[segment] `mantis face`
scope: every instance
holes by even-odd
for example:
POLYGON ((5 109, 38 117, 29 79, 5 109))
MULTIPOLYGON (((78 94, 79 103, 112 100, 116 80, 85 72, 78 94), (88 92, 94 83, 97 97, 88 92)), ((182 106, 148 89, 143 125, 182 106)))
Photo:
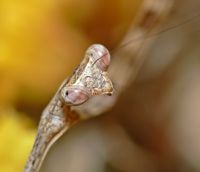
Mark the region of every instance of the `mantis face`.
POLYGON ((63 87, 61 90, 61 96, 65 103, 71 105, 79 105, 83 103, 88 100, 91 96, 96 95, 112 95, 113 91, 113 86, 111 81, 108 76, 107 72, 106 72, 110 63, 110 55, 108 50, 103 46, 99 44, 94 44, 87 49, 85 56, 83 60, 76 70, 75 70, 73 75, 63 87))

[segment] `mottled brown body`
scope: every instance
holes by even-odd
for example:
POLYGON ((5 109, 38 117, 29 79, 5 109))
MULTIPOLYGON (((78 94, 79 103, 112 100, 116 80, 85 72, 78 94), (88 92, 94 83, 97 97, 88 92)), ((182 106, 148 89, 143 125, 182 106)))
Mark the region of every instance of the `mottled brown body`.
POLYGON ((70 106, 79 105, 83 103, 88 100, 91 96, 103 94, 110 95, 112 94, 113 90, 112 82, 109 79, 106 71, 109 64, 103 63, 110 61, 110 56, 108 50, 104 46, 95 44, 89 47, 83 60, 79 66, 72 75, 70 79, 64 81, 51 101, 44 111, 43 111, 39 125, 38 132, 32 151, 26 165, 24 172, 38 172, 45 157, 49 149, 54 142, 68 129, 75 123, 80 119, 78 114, 70 110, 70 106))

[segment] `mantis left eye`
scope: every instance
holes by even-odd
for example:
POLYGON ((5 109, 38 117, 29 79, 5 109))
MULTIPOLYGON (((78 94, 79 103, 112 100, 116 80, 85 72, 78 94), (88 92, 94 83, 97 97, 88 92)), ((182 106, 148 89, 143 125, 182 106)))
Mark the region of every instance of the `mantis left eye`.
POLYGON ((102 45, 98 44, 94 44, 88 48, 87 53, 89 54, 91 53, 95 64, 97 64, 97 65, 102 71, 106 71, 107 70, 109 65, 110 65, 110 54, 108 50, 102 45))
POLYGON ((79 88, 70 87, 68 88, 63 88, 63 91, 62 89, 61 94, 65 102, 66 103, 70 105, 79 105, 83 103, 89 99, 90 95, 86 90, 79 88))

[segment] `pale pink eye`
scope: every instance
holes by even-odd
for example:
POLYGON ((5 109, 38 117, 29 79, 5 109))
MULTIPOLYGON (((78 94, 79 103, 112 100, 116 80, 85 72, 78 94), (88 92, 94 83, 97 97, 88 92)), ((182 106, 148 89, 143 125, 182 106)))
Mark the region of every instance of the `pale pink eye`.
POLYGON ((88 51, 91 51, 93 55, 93 57, 92 57, 94 61, 94 62, 102 71, 106 71, 108 68, 110 64, 111 59, 110 58, 110 54, 108 50, 102 45, 99 44, 95 44, 88 48, 88 51))
POLYGON ((62 93, 61 93, 64 100, 67 104, 74 105, 79 105, 83 103, 89 99, 89 96, 88 92, 83 90, 84 89, 75 88, 71 87, 73 88, 67 88, 62 90, 62 93))
POLYGON ((103 54, 98 60, 97 58, 97 62, 96 62, 98 66, 101 70, 106 71, 110 63, 110 55, 107 53, 103 54))

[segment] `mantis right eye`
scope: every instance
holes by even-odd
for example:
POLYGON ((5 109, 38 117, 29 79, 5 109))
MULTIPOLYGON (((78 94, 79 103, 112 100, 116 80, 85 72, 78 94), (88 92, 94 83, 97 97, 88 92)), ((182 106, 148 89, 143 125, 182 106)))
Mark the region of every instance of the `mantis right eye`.
POLYGON ((89 92, 81 88, 76 88, 72 87, 66 88, 66 87, 62 89, 61 93, 63 100, 64 98, 65 103, 67 103, 69 105, 75 105, 73 106, 79 105, 85 102, 89 99, 90 95, 91 94, 87 93, 89 92))

